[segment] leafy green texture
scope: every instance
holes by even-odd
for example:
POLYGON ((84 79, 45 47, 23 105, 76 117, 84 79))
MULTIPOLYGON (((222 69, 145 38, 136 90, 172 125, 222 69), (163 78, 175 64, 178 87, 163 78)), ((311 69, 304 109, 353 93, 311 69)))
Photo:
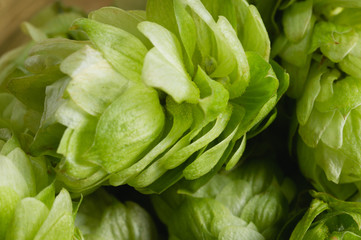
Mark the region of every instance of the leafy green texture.
POLYGON ((289 240, 302 239, 300 240, 307 239, 361 239, 360 224, 360 202, 345 202, 337 199, 325 193, 312 192, 314 199, 309 208, 301 220, 297 225, 292 234, 289 240))
POLYGON ((136 240, 147 240, 158 239, 154 223, 149 214, 137 204, 133 202, 127 202, 123 204, 103 190, 99 190, 94 193, 84 198, 79 209, 76 216, 75 223, 82 233, 85 240, 99 239, 100 240, 117 240, 121 239, 136 240))
MULTIPOLYGON (((279 13, 277 13, 279 7, 281 7, 285 4, 285 0, 266 0, 268 1, 260 0, 250 0, 246 1, 254 5, 258 10, 262 18, 268 33, 270 36, 271 40, 272 40, 280 34, 280 31, 277 20, 278 20, 279 13)), ((245 0, 241 1, 236 0, 235 2, 237 7, 238 5, 244 4, 245 0)), ((241 9, 240 7, 238 11, 241 9)))
POLYGON ((296 115, 299 125, 298 130, 299 134, 297 150, 301 171, 313 184, 320 191, 325 191, 343 199, 349 198, 356 190, 361 177, 360 164, 361 160, 359 134, 360 124, 359 124, 361 97, 359 89, 361 77, 358 64, 360 57, 359 52, 360 32, 359 27, 361 23, 360 18, 356 17, 360 12, 360 5, 354 1, 294 1, 283 8, 283 19, 284 33, 276 39, 273 55, 278 55, 286 69, 290 74, 290 88, 288 92, 289 96, 296 99, 296 115), (340 11, 332 11, 338 7, 340 11))
POLYGON ((37 130, 39 126, 41 116, 38 112, 31 109, 27 107, 12 95, 8 93, 0 93, 0 127, 1 131, 0 136, 1 139, 7 139, 9 135, 9 131, 15 132, 20 134, 28 131, 34 134, 37 130))
POLYGON ((22 150, 17 140, 14 136, 2 145, 0 156, 0 204, 0 218, 1 222, 0 233, 0 238, 5 240, 20 239, 72 239, 74 230, 74 222, 72 208, 72 202, 69 194, 64 188, 55 198, 55 189, 54 184, 49 184, 52 177, 48 175, 48 161, 43 157, 30 157, 22 150))
POLYGON ((43 147, 44 152, 49 151, 48 146, 54 142, 53 136, 57 129, 53 127, 49 127, 54 121, 50 115, 43 114, 44 110, 50 112, 49 107, 55 103, 43 103, 48 98, 46 88, 67 76, 59 70, 59 63, 68 55, 84 46, 86 42, 80 42, 60 37, 66 37, 77 39, 69 30, 69 26, 74 19, 83 16, 80 12, 55 4, 43 10, 28 22, 23 24, 23 30, 32 37, 33 41, 2 56, 0 60, 0 163, 0 239, 9 240, 17 239, 21 240, 46 239, 73 239, 74 232, 73 205, 68 191, 63 189, 57 194, 53 183, 55 175, 51 168, 53 158, 40 154, 32 155, 34 146, 43 147))
MULTIPOLYGON (((90 192, 102 184, 120 185, 129 184, 144 193, 160 193, 181 179, 192 182, 199 178, 205 183, 224 166, 229 170, 235 166, 245 150, 247 140, 264 130, 275 118, 275 105, 288 87, 288 76, 280 66, 270 61, 270 40, 260 15, 255 7, 245 1, 149 0, 146 11, 127 11, 112 7, 102 8, 90 13, 88 18, 77 18, 79 12, 68 9, 58 16, 50 8, 37 19, 24 24, 24 29, 35 40, 33 46, 15 51, 4 59, 4 68, 9 69, 0 85, 23 104, 24 111, 19 118, 31 111, 36 112, 37 122, 20 121, 16 118, 17 124, 31 129, 28 146, 30 153, 35 156, 51 156, 55 167, 57 187, 65 187, 75 195, 90 192), (48 25, 41 22, 47 15, 52 19, 48 25), (8 64, 19 60, 19 65, 8 64)), ((6 116, 6 124, 11 124, 12 119, 6 116)))
POLYGON ((146 52, 146 48, 139 39, 126 31, 110 25, 97 22, 97 21, 84 18, 76 20, 73 24, 73 28, 79 28, 85 32, 86 32, 92 42, 102 53, 114 68, 125 77, 134 81, 140 81, 140 71, 142 67, 142 63, 146 52))
POLYGON ((217 174, 206 184, 193 193, 180 185, 179 190, 175 187, 169 189, 160 195, 152 197, 153 204, 160 219, 167 225, 170 236, 176 239, 247 239, 251 240, 255 239, 275 239, 275 238, 283 224, 288 211, 288 202, 286 197, 283 193, 284 190, 282 186, 285 179, 279 178, 276 173, 278 171, 276 167, 272 166, 272 163, 265 160, 251 159, 253 160, 230 172, 225 172, 217 174))

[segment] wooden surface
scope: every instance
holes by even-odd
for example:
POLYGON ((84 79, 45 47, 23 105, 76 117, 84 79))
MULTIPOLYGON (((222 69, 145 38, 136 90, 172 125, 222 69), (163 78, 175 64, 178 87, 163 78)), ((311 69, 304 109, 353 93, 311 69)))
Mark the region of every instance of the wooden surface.
MULTIPOLYGON (((54 0, 0 0, 0 55, 5 52, 19 45, 23 42, 28 40, 26 36, 21 31, 19 27, 22 22, 29 19, 41 9, 48 5, 56 1, 54 0)), ((115 5, 125 9, 144 9, 145 5, 145 0, 62 0, 63 4, 69 6, 76 6, 88 12, 103 6, 115 5)))
POLYGON ((0 32, 1 30, 0 39, 0 45, 3 48, 11 47, 12 45, 16 45, 21 40, 15 37, 18 35, 18 28, 21 22, 29 18, 42 7, 49 3, 49 0, 41 0, 31 1, 26 0, 22 1, 6 0, 0 0, 0 32), (13 41, 7 41, 7 39, 11 39, 12 37, 13 41), (35 4, 31 2, 36 2, 35 4))

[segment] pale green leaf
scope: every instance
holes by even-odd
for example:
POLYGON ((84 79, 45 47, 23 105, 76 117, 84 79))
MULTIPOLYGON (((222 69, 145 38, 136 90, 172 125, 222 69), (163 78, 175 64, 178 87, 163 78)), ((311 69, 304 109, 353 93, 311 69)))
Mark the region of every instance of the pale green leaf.
POLYGON ((37 232, 47 217, 49 210, 42 202, 33 198, 25 198, 21 200, 16 209, 10 226, 7 232, 6 240, 11 240, 15 239, 20 240, 33 240, 37 232))
POLYGON ((135 85, 129 88, 110 105, 101 116, 97 125, 96 132, 93 145, 84 156, 92 162, 99 164, 109 172, 115 172, 126 168, 133 164, 137 161, 140 154, 150 145, 152 141, 156 139, 163 129, 164 121, 164 115, 162 107, 159 102, 158 95, 156 91, 141 85, 135 85), (118 144, 114 145, 115 141, 118 144))
POLYGON ((111 65, 103 58, 101 53, 87 46, 68 57, 60 64, 61 71, 67 74, 72 78, 67 87, 66 90, 72 100, 79 106, 91 115, 99 116, 115 99, 121 95, 126 88, 128 81, 120 74, 113 69, 111 65))
POLYGON ((136 37, 143 42, 143 44, 149 48, 151 47, 150 41, 146 39, 144 35, 140 33, 140 32, 137 28, 137 26, 141 21, 146 19, 140 19, 136 14, 131 11, 126 11, 122 9, 114 7, 104 7, 97 10, 90 12, 88 18, 93 20, 113 26, 124 30, 130 33, 136 37))
POLYGON ((73 27, 79 28, 87 33, 90 39, 99 51, 101 51, 104 57, 115 69, 117 71, 130 81, 139 82, 140 80, 141 71, 144 59, 147 49, 141 41, 131 34, 119 28, 88 19, 78 19, 73 23, 73 27))
POLYGON ((142 72, 142 78, 145 84, 152 87, 161 89, 168 94, 178 103, 186 102, 193 103, 197 103, 199 98, 199 90, 195 84, 182 66, 176 67, 169 62, 156 48, 152 48, 146 55, 142 72))
POLYGON ((308 1, 297 2, 293 4, 288 8, 284 11, 282 21, 284 27, 284 31, 286 36, 291 42, 296 43, 300 41, 304 38, 308 28, 311 23, 312 12, 313 2, 312 0, 306 0, 308 1))

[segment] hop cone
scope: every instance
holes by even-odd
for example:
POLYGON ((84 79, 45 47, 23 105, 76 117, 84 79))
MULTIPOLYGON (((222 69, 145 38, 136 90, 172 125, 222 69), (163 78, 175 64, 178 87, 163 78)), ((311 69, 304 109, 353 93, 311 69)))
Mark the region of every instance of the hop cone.
POLYGON ((153 196, 153 204, 160 219, 167 225, 169 233, 174 239, 239 239, 256 240, 275 239, 283 225, 288 213, 288 204, 292 199, 295 192, 294 186, 290 180, 279 176, 279 171, 272 162, 265 159, 249 159, 250 161, 241 167, 227 173, 220 173, 214 176, 210 181, 195 192, 194 193, 180 189, 179 191, 173 187, 158 196, 153 196))
POLYGON ((18 76, 8 75, 8 88, 23 104, 41 113, 42 117, 34 139, 30 146, 30 151, 34 156, 50 155, 58 159, 56 168, 58 181, 75 193, 90 192, 102 184, 120 185, 128 184, 145 193, 161 192, 183 178, 189 181, 202 178, 204 183, 224 166, 229 170, 238 162, 245 148, 247 138, 251 138, 267 127, 273 120, 276 114, 275 105, 288 86, 288 76, 283 69, 273 62, 269 62, 270 42, 265 28, 256 8, 245 1, 228 1, 170 0, 166 1, 150 0, 145 11, 126 11, 111 7, 100 9, 89 14, 89 18, 78 18, 66 34, 70 39, 45 35, 45 39, 33 38, 36 42, 29 51, 23 68, 17 68, 18 76))
POLYGON ((360 23, 361 5, 359 1, 321 1, 297 1, 284 5, 283 16, 282 20, 284 32, 276 41, 273 48, 281 59, 282 63, 290 74, 290 87, 288 92, 289 96, 295 98, 297 103, 296 110, 299 137, 298 144, 298 150, 299 164, 304 175, 311 180, 318 191, 326 191, 342 199, 347 199, 357 190, 361 179, 360 156, 360 108, 361 98, 360 91, 361 83, 360 54, 361 40, 360 23))

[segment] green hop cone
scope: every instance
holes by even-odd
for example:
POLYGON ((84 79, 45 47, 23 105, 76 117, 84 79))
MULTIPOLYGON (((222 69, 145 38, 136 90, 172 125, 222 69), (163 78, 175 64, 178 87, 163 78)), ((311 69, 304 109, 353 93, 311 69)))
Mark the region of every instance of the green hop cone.
POLYGON ((47 239, 52 240, 59 239, 73 239, 74 225, 74 221, 72 209, 72 202, 69 193, 64 189, 55 197, 55 189, 53 184, 48 185, 52 178, 48 174, 47 160, 43 157, 34 157, 28 156, 21 148, 19 142, 14 136, 6 141, 0 140, 0 234, 0 238, 5 240, 20 239, 18 240, 26 239, 33 240, 47 239))
POLYGON ((80 230, 84 240, 116 240, 120 239, 137 240, 153 240, 158 239, 155 225, 151 217, 144 209, 134 202, 128 202, 122 203, 105 191, 100 189, 90 195, 86 196, 81 203, 75 219, 75 224, 80 230))
POLYGON ((274 43, 274 54, 279 56, 283 65, 290 74, 290 87, 288 91, 289 96, 296 99, 296 113, 298 126, 298 143, 297 149, 301 171, 310 180, 317 190, 328 192, 341 199, 347 199, 357 190, 361 179, 360 161, 361 162, 359 134, 360 128, 360 110, 361 97, 360 92, 361 82, 360 55, 361 39, 360 22, 361 6, 359 1, 295 1, 284 6, 282 21, 284 32, 274 43))
POLYGON ((51 155, 59 159, 56 169, 58 181, 74 193, 89 192, 102 184, 120 185, 128 184, 145 193, 162 192, 182 178, 191 181, 202 178, 204 183, 224 166, 229 170, 237 163, 244 151, 247 138, 251 138, 266 128, 273 120, 276 114, 275 105, 288 86, 288 76, 282 68, 270 60, 270 42, 261 18, 256 8, 245 1, 207 1, 191 0, 170 0, 166 1, 150 0, 145 11, 126 11, 111 7, 103 8, 90 13, 89 17, 75 20, 70 30, 75 36, 87 34, 88 41, 71 40, 64 38, 56 38, 39 41, 30 49, 23 73, 8 80, 9 91, 26 105, 42 113, 40 124, 29 151, 36 156, 51 155), (33 83, 24 87, 24 82, 33 83))
POLYGON ((275 239, 286 219, 288 212, 288 206, 294 197, 295 191, 293 183, 289 179, 285 178, 279 177, 279 169, 269 161, 257 159, 249 159, 250 161, 241 167, 229 172, 217 173, 210 181, 193 193, 186 190, 180 187, 178 191, 176 187, 171 188, 159 195, 152 196, 153 204, 160 219, 167 225, 169 233, 174 239, 237 239, 258 240, 275 239))
POLYGON ((73 205, 69 194, 65 189, 61 190, 59 194, 55 197, 55 191, 53 185, 46 188, 36 196, 23 198, 16 206, 12 219, 8 226, 5 239, 31 239, 38 240, 43 239, 60 240, 72 240, 74 235, 75 226, 74 225, 74 218, 72 210, 73 205))
POLYGON ((347 202, 339 200, 325 193, 313 192, 311 194, 314 198, 309 208, 292 233, 290 240, 306 240, 313 239, 317 240, 336 239, 361 239, 361 233, 360 229, 361 225, 360 219, 361 215, 360 209, 361 206, 359 202, 347 202))

